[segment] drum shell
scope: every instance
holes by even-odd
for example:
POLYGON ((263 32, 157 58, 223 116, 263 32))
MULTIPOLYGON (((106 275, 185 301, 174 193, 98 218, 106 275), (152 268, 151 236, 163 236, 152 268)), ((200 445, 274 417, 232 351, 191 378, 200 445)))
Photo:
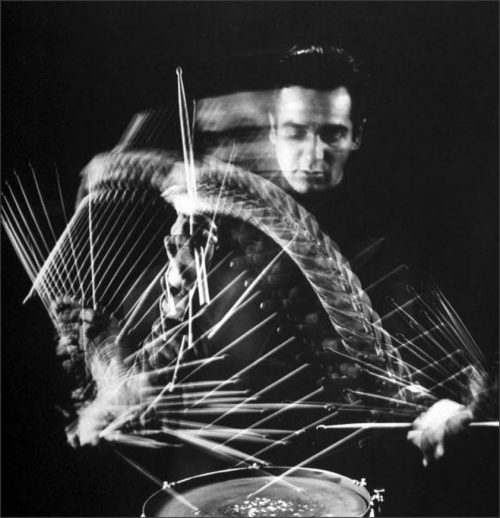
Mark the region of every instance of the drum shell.
MULTIPOLYGON (((228 482, 239 478, 250 477, 258 477, 263 475, 264 471, 259 468, 238 468, 213 472, 184 479, 168 485, 175 493, 182 495, 192 489, 219 482, 228 482)), ((354 493, 364 501, 365 505, 362 513, 351 516, 368 516, 371 508, 371 497, 368 491, 359 483, 347 477, 331 472, 319 469, 305 468, 298 468, 290 475, 295 477, 299 476, 308 479, 315 479, 330 482, 333 484, 341 486, 347 490, 354 493)), ((174 516, 169 514, 159 514, 166 505, 174 499, 165 489, 161 489, 149 497, 144 504, 142 516, 146 517, 163 516, 174 516)), ((265 467, 265 475, 279 476, 292 469, 288 467, 265 467)))

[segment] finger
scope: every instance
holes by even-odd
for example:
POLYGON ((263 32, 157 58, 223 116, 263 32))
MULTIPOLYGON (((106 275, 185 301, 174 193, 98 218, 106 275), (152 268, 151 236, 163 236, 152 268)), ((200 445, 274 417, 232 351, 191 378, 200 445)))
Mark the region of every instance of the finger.
POLYGON ((434 459, 437 460, 443 457, 444 455, 445 450, 444 449, 444 445, 442 441, 441 441, 439 442, 438 442, 434 451, 434 459))
POLYGON ((322 315, 319 311, 317 315, 312 310, 311 302, 305 299, 285 298, 277 297, 272 299, 263 301, 260 306, 261 310, 266 311, 273 311, 277 309, 283 309, 294 314, 296 317, 303 316, 296 322, 301 322, 311 324, 322 322, 326 324, 329 320, 326 314, 322 315))
POLYGON ((275 259, 277 255, 277 251, 268 251, 256 252, 249 250, 247 254, 247 259, 249 263, 255 266, 264 266, 269 264, 275 259))
POLYGON ((231 270, 238 271, 243 270, 249 267, 249 263, 246 256, 238 256, 240 257, 233 258, 230 262, 229 266, 231 270))
POLYGON ((355 364, 348 362, 344 362, 340 364, 339 369, 341 373, 342 374, 353 380, 357 380, 360 376, 360 372, 358 368, 355 364))
POLYGON ((70 446, 74 449, 76 449, 80 447, 80 441, 78 435, 75 433, 67 436, 67 441, 70 446))
MULTIPOLYGON (((303 324, 316 325, 322 324, 325 327, 330 328, 329 323, 330 322, 326 313, 318 311, 313 311, 315 312, 310 312, 306 314, 303 320, 303 324)), ((286 301, 290 303, 288 305, 297 309, 299 309, 302 307, 299 305, 295 305, 293 299, 286 301)), ((332 329, 333 332, 333 326, 332 329)))
POLYGON ((171 228, 171 235, 191 235, 191 228, 198 229, 203 229, 208 230, 215 226, 213 219, 209 217, 202 214, 195 214, 187 215, 181 214, 174 223, 171 228))
MULTIPOLYGON (((445 424, 441 442, 443 453, 449 450, 452 455, 456 455, 469 445, 471 440, 469 425, 472 421, 472 412, 467 409, 448 418, 445 424)), ((437 449, 437 454, 440 453, 441 448, 437 449)))
POLYGON ((341 360, 345 359, 345 355, 343 355, 334 351, 323 352, 307 351, 297 355, 297 361, 305 363, 314 363, 321 364, 327 366, 338 366, 341 364, 341 360))
POLYGON ((472 421, 473 417, 472 410, 466 409, 448 418, 445 427, 445 435, 454 435, 463 432, 472 421))
POLYGON ((301 274, 298 272, 289 272, 291 273, 273 274, 267 276, 267 280, 270 285, 274 288, 278 288, 289 287, 293 284, 297 284, 301 278, 301 274))
POLYGON ((255 279, 254 277, 249 277, 247 278, 246 278, 243 284, 244 284, 244 288, 248 288, 254 283, 255 279))
POLYGON ((421 451, 423 456, 422 459, 422 463, 424 467, 427 467, 429 464, 428 448, 424 446, 423 441, 423 435, 422 431, 418 430, 412 430, 407 433, 407 440, 415 446, 421 451))
POLYGON ((240 245, 241 247, 246 248, 251 246, 260 247, 259 243, 263 241, 263 234, 253 227, 247 225, 243 225, 236 234, 236 240, 240 245))
POLYGON ((341 338, 335 338, 329 337, 324 339, 323 339, 321 343, 322 348, 326 351, 332 352, 336 352, 342 350, 342 342, 341 338))
POLYGON ((427 463, 438 458, 438 452, 441 457, 444 452, 442 445, 442 441, 434 432, 434 431, 426 427, 421 433, 421 442, 420 447, 423 453, 425 459, 427 463))
POLYGON ((422 432, 418 430, 412 430, 407 433, 407 440, 413 444, 420 449, 421 449, 421 442, 422 432))
POLYGON ((239 256, 233 259, 230 263, 230 268, 236 270, 240 270, 249 266, 254 267, 262 267, 267 265, 273 261, 276 256, 276 252, 258 252, 258 253, 250 251, 247 249, 244 255, 239 256))
POLYGON ((284 308, 283 307, 283 302, 285 302, 281 300, 277 300, 273 299, 274 300, 266 300, 262 302, 259 306, 259 307, 262 311, 269 312, 275 311, 275 310, 284 308))
POLYGON ((216 233, 207 229, 203 228, 197 228, 194 233, 190 236, 188 240, 191 251, 203 248, 209 245, 213 245, 217 243, 218 239, 216 233))
POLYGON ((307 280, 306 281, 296 269, 287 275, 292 275, 295 282, 293 286, 289 288, 288 296, 291 298, 305 298, 314 300, 316 304, 320 304, 319 299, 315 295, 313 290, 311 286, 307 280))
MULTIPOLYGON (((296 272, 298 268, 294 262, 286 256, 283 256, 281 259, 277 260, 275 264, 271 268, 271 274, 277 274, 284 273, 289 274, 293 272, 296 272)), ((276 252, 275 255, 276 257, 276 252)))
POLYGON ((196 228, 192 235, 188 232, 184 233, 173 233, 164 239, 164 244, 169 258, 176 256, 180 250, 189 250, 193 253, 195 249, 199 249, 209 245, 213 245, 217 243, 218 239, 215 232, 202 228, 196 228))
POLYGON ((284 308, 288 311, 293 313, 297 316, 302 316, 303 323, 314 324, 321 324, 332 329, 333 332, 333 327, 330 322, 330 319, 322 307, 318 308, 313 300, 304 298, 292 298, 284 298, 284 308))
POLYGON ((278 327, 278 334, 285 336, 294 336, 301 335, 307 338, 322 339, 330 334, 331 334, 331 329, 326 327, 316 325, 306 324, 284 324, 278 327))
POLYGON ((348 377, 337 373, 332 373, 319 380, 318 385, 326 389, 335 391, 347 389, 352 388, 354 381, 348 377))
MULTIPOLYGON (((366 363, 377 366, 382 367, 386 365, 386 358, 382 355, 377 354, 366 351, 357 353, 355 357, 361 362, 366 363)), ((371 347, 371 345, 367 343, 366 347, 371 347)))
POLYGON ((359 368, 356 364, 349 362, 339 362, 339 355, 334 352, 308 352, 310 351, 297 355, 297 360, 306 363, 313 363, 325 366, 337 366, 341 376, 345 376, 351 380, 355 380, 359 379, 361 372, 359 368))
POLYGON ((177 254, 178 250, 184 246, 187 240, 186 236, 180 235, 171 235, 164 238, 164 246, 167 252, 169 259, 172 260, 177 254))

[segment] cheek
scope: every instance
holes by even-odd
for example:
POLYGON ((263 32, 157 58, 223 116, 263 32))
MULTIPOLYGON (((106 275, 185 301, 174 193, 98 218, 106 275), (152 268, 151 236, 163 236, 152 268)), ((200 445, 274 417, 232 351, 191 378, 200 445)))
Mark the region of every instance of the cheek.
POLYGON ((278 142, 276 145, 276 156, 279 164, 282 169, 293 169, 300 155, 300 151, 299 146, 294 146, 293 144, 278 142))
POLYGON ((343 165, 348 159, 351 151, 350 147, 347 146, 344 148, 336 151, 331 154, 330 159, 332 163, 336 163, 340 165, 343 165))

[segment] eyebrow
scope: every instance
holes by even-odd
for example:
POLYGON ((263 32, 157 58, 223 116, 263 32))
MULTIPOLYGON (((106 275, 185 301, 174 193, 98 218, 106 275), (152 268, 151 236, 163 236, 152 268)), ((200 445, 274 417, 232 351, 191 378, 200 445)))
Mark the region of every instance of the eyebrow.
POLYGON ((325 129, 332 129, 346 131, 349 129, 346 125, 342 124, 325 124, 321 126, 321 128, 325 129))
MULTIPOLYGON (((320 130, 328 129, 331 130, 338 130, 347 131, 348 127, 343 124, 333 124, 327 123, 319 126, 320 130)), ((287 127, 301 129, 307 128, 312 125, 306 124, 296 123, 291 121, 287 121, 280 124, 279 125, 283 127, 287 127)))
POLYGON ((283 126, 295 128, 306 128, 309 126, 306 124, 295 123, 290 121, 287 121, 279 125, 283 126))

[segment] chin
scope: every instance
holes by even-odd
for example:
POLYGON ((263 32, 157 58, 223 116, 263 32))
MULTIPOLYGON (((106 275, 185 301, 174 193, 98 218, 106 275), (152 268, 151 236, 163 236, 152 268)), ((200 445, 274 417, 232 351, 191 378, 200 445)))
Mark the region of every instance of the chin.
POLYGON ((312 192, 316 192, 316 188, 315 186, 300 184, 299 185, 295 184, 296 185, 292 185, 292 189, 299 194, 306 194, 312 192))

